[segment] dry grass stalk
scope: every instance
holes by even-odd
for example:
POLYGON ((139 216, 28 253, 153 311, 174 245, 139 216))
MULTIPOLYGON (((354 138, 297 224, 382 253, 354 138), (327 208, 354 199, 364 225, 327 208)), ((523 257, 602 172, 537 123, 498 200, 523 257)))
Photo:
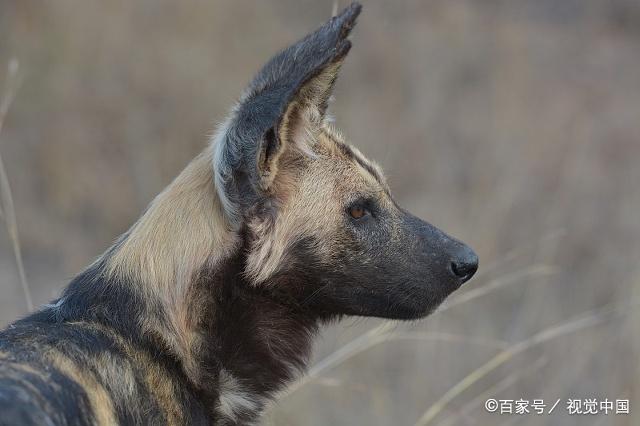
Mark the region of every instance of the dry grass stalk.
MULTIPOLYGON (((12 194, 8 178, 1 155, 0 156, 0 215, 3 219, 11 241, 20 280, 27 306, 28 311, 33 311, 33 304, 30 289, 27 281, 22 258, 16 218, 12 194)), ((1 133, 5 118, 19 86, 18 63, 16 59, 12 59, 9 63, 7 81, 3 96, 0 101, 0 133, 1 133)))
POLYGON ((436 426, 449 426, 458 424, 461 417, 466 417, 470 416, 472 411, 482 406, 487 399, 507 389, 515 384, 523 378, 530 375, 539 370, 548 364, 549 358, 543 355, 534 362, 525 368, 508 375, 508 376, 494 384, 476 396, 468 402, 466 402, 461 410, 457 411, 451 411, 447 417, 441 422, 436 426))
POLYGON ((473 371, 451 388, 425 412, 415 424, 415 426, 424 426, 430 424, 443 409, 455 398, 479 380, 520 353, 554 339, 592 327, 602 324, 615 312, 621 309, 608 306, 598 310, 592 311, 576 319, 546 329, 523 341, 515 344, 497 354, 483 365, 473 371))
POLYGON ((332 9, 331 16, 333 17, 337 15, 339 9, 338 6, 338 0, 334 0, 332 5, 332 9))

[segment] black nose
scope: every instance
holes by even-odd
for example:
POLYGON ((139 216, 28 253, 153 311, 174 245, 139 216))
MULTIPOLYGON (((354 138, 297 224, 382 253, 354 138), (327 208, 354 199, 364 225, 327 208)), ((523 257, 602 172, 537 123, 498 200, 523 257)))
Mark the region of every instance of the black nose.
POLYGON ((474 251, 467 247, 463 247, 454 257, 451 262, 451 270, 463 283, 466 282, 474 275, 478 268, 478 258, 474 251))

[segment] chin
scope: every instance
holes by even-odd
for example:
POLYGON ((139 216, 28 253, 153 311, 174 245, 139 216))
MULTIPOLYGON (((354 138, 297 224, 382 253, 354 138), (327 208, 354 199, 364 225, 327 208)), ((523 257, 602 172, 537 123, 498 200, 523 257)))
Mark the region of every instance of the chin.
POLYGON ((432 304, 421 306, 416 306, 396 308, 385 317, 389 319, 412 321, 413 320, 419 320, 425 318, 434 312, 440 304, 440 303, 436 304, 432 304))
POLYGON ((403 320, 417 320, 425 318, 435 312, 438 308, 459 286, 452 285, 448 288, 444 288, 448 291, 442 291, 442 287, 436 290, 423 287, 419 290, 403 296, 403 300, 407 300, 411 302, 405 305, 397 306, 390 312, 388 318, 403 320))

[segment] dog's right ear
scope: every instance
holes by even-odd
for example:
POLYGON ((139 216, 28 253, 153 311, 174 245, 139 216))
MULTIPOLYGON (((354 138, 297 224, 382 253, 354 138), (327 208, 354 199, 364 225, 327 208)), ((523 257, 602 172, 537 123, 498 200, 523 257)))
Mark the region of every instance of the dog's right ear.
POLYGON ((217 190, 228 217, 233 225, 239 226, 245 211, 256 204, 261 198, 268 197, 271 185, 278 172, 279 158, 288 150, 297 149, 304 152, 306 139, 318 129, 324 120, 329 99, 340 67, 351 46, 347 38, 362 7, 357 3, 352 4, 317 30, 273 57, 254 78, 225 126, 216 136, 214 156, 214 170, 217 190))

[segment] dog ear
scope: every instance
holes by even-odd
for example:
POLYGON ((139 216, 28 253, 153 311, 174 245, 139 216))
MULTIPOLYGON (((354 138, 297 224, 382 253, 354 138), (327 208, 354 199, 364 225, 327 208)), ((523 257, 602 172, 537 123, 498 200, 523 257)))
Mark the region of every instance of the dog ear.
POLYGON ((217 136, 214 158, 216 185, 227 210, 232 216, 239 216, 238 209, 251 205, 268 192, 278 171, 278 160, 285 151, 292 149, 304 150, 309 138, 322 124, 338 71, 351 46, 347 37, 352 29, 361 10, 361 5, 353 3, 314 32, 274 56, 254 78, 224 128, 217 136))

